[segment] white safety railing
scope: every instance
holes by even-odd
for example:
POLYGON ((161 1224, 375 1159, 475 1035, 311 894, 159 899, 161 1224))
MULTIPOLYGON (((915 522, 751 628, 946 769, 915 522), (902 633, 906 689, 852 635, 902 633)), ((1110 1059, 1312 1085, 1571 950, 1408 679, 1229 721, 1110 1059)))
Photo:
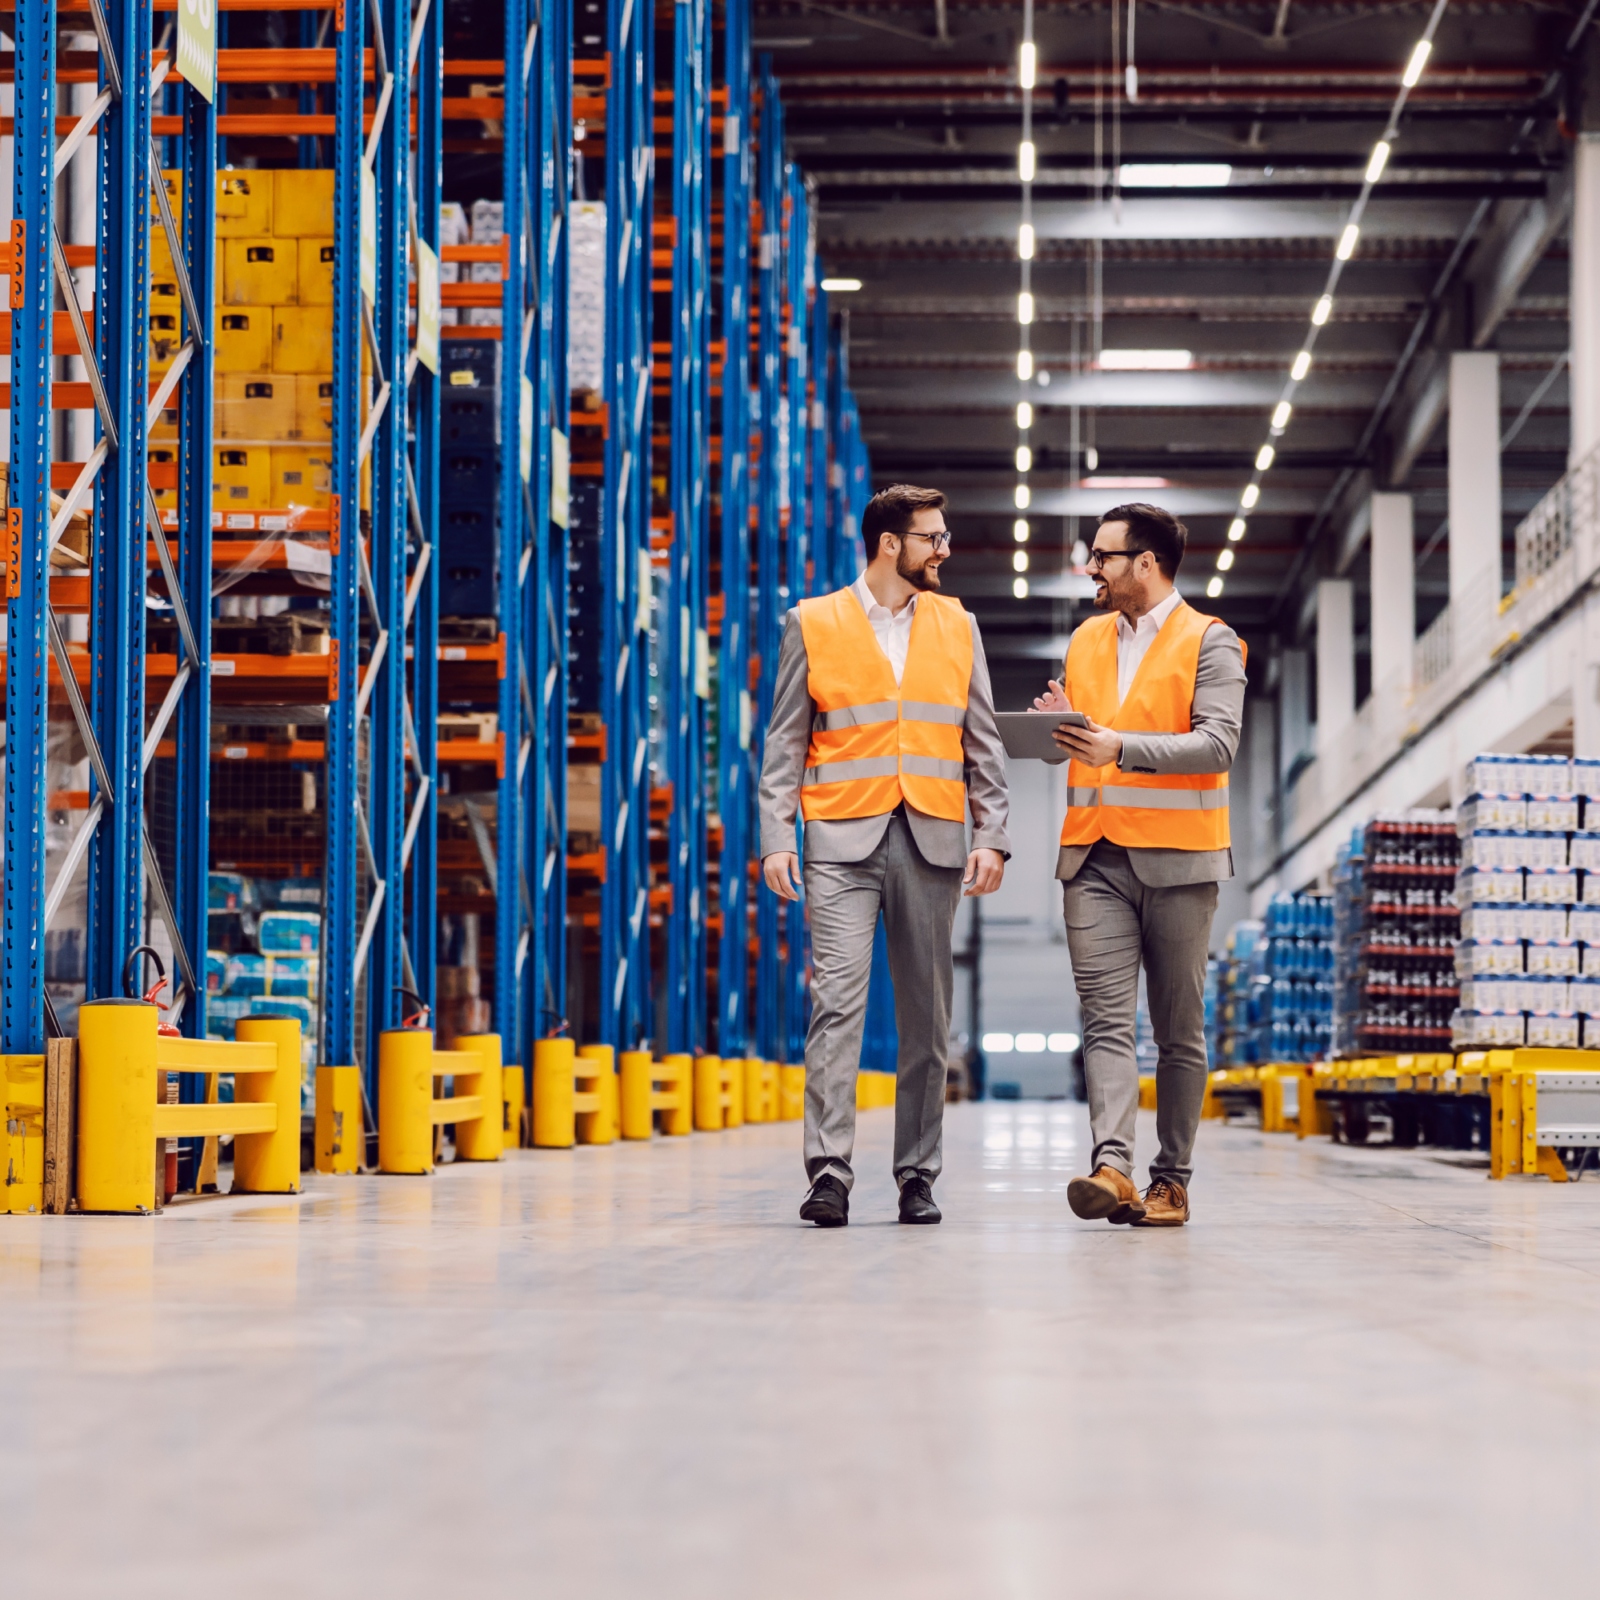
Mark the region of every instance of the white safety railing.
POLYGON ((1600 452, 1598 448, 1567 473, 1516 528, 1516 582, 1505 596, 1498 562, 1480 571, 1416 640, 1409 685, 1395 677, 1377 688, 1350 723, 1319 744, 1317 758, 1305 768, 1282 807, 1282 847, 1291 849, 1325 821, 1412 737, 1497 666, 1507 652, 1536 629, 1600 571, 1600 452))

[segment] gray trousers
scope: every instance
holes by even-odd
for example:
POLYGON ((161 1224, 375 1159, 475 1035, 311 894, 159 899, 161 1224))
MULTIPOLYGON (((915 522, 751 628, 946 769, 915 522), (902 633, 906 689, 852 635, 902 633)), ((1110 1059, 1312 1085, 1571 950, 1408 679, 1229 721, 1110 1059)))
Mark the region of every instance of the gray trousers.
POLYGON ((1135 876, 1127 850, 1103 840, 1096 843, 1075 877, 1063 884, 1066 932, 1084 1028, 1085 1070, 1094 1147, 1091 1170, 1103 1164, 1132 1177, 1138 1089, 1135 1036, 1138 979, 1141 962, 1146 972, 1149 1012, 1157 1048, 1157 1123, 1159 1151, 1149 1170, 1151 1179, 1172 1178, 1187 1187, 1208 1070, 1204 1023, 1204 984, 1211 926, 1218 899, 1218 884, 1202 883, 1149 888, 1135 876))
POLYGON ((942 1165, 942 1130, 953 989, 952 930, 962 893, 963 869, 931 866, 919 853, 904 815, 895 815, 871 855, 852 863, 806 861, 803 869, 812 950, 812 1015, 806 1043, 804 1158, 810 1184, 829 1172, 851 1188, 856 1092, 877 922, 881 911, 885 923, 898 1038, 893 1171, 899 1183, 917 1171, 933 1181, 942 1165))

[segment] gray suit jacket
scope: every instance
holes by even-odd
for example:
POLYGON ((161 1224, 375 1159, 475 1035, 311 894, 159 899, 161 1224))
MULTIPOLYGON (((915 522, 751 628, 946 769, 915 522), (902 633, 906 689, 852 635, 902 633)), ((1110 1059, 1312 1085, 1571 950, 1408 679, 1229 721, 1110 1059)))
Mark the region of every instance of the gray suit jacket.
MULTIPOLYGON (((809 662, 797 610, 791 609, 786 619, 759 789, 761 857, 794 850, 794 828, 816 707, 808 688, 809 662)), ((978 625, 970 615, 973 658, 963 739, 968 806, 974 826, 971 848, 992 848, 1009 857, 1006 757, 994 718, 992 691, 978 625)), ((887 828, 889 813, 878 816, 836 821, 808 821, 804 828, 804 856, 811 861, 842 862, 863 861, 877 846, 887 828)), ((968 852, 965 824, 922 814, 908 803, 904 809, 919 851, 931 865, 964 868, 968 852)))
MULTIPOLYGON (((1187 775, 1227 772, 1231 767, 1240 737, 1246 678, 1241 645, 1235 632, 1219 622, 1205 630, 1199 654, 1189 733, 1124 733, 1119 771, 1142 774, 1187 775)), ((1148 888, 1223 881, 1233 876, 1232 850, 1206 851, 1130 847, 1127 853, 1134 873, 1148 888)), ((1062 846, 1058 856, 1057 879, 1072 880, 1093 846, 1062 846)))

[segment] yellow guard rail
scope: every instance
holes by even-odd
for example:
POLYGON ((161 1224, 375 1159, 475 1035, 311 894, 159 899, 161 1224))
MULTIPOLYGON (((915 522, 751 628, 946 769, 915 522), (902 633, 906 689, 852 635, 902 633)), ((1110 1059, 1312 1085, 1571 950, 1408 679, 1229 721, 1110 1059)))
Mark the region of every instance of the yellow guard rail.
POLYGON ((301 1044, 299 1022, 285 1018, 243 1018, 236 1024, 236 1042, 158 1035, 158 1007, 139 1000, 106 999, 84 1003, 79 1012, 77 1196, 81 1211, 142 1214, 158 1209, 156 1141, 174 1137, 234 1137, 234 1193, 293 1193, 299 1190, 301 1044), (252 1097, 224 1103, 164 1104, 167 1073, 233 1075, 239 1090, 248 1084, 252 1097))

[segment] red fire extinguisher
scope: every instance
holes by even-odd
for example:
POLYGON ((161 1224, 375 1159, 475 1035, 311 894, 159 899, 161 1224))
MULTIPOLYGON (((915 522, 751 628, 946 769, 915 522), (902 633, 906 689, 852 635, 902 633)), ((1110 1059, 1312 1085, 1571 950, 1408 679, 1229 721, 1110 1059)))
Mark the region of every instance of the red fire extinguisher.
MULTIPOLYGON (((167 1008, 157 998, 168 982, 161 954, 153 946, 141 945, 130 951, 123 973, 124 993, 129 998, 140 998, 164 1012, 167 1008), (141 956, 148 956, 156 965, 156 980, 141 997, 136 995, 136 964, 141 956)), ((178 1153, 176 1140, 169 1138, 163 1141, 163 1190, 164 1202, 174 1198, 178 1187, 178 1153)), ((181 1037, 181 1031, 176 1025, 164 1020, 158 1020, 158 1036, 181 1037)), ((158 1096, 163 1102, 169 1098, 169 1083, 163 1074, 158 1084, 158 1096)))

